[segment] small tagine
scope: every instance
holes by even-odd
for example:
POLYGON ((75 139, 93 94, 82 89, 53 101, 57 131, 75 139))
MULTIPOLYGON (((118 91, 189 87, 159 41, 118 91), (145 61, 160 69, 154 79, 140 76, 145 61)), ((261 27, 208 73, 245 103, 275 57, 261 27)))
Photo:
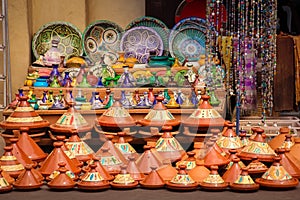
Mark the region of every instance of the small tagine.
POLYGON ((295 137, 294 140, 295 144, 293 145, 288 153, 286 153, 286 155, 289 159, 295 161, 293 162, 297 163, 298 166, 300 166, 300 153, 299 155, 300 149, 300 137, 295 137))
POLYGON ((101 190, 110 188, 110 186, 109 181, 105 180, 101 175, 96 169, 97 166, 94 164, 89 164, 90 170, 85 173, 82 177, 80 181, 77 183, 77 187, 80 189, 85 190, 101 190))
POLYGON ((227 188, 228 187, 228 183, 225 182, 219 174, 218 171, 218 166, 211 166, 210 169, 211 171, 209 175, 201 182, 200 183, 200 187, 203 189, 208 190, 212 190, 214 191, 219 190, 223 190, 227 188))
MULTIPOLYGON (((226 166, 226 170, 227 170, 231 167, 233 163, 233 159, 238 158, 237 154, 237 150, 235 149, 230 149, 229 152, 230 153, 229 158, 230 161, 228 165, 226 166)), ((240 160, 239 162, 238 162, 241 168, 246 167, 244 163, 240 160)))
POLYGON ((238 157, 239 157, 243 160, 252 160, 252 158, 257 156, 257 158, 261 161, 268 162, 272 162, 273 159, 276 154, 275 153, 273 149, 266 143, 264 138, 263 136, 264 130, 258 127, 254 129, 255 133, 255 136, 247 146, 243 147, 243 149, 238 153, 238 157))
POLYGON ((28 190, 39 189, 43 184, 43 182, 37 179, 33 173, 32 172, 32 165, 28 164, 25 167, 25 171, 21 173, 13 184, 14 188, 21 190, 28 190))
POLYGON ((239 136, 242 143, 243 147, 248 145, 249 143, 249 138, 247 136, 247 131, 245 130, 240 130, 239 136))
POLYGON ((99 158, 95 156, 94 155, 92 160, 88 161, 88 165, 83 168, 83 171, 88 172, 90 170, 89 167, 91 164, 95 164, 96 166, 95 170, 99 173, 104 180, 110 181, 114 179, 114 176, 110 174, 109 173, 102 165, 100 162, 100 158, 99 158))
POLYGON ((169 160, 163 160, 163 165, 158 168, 157 170, 158 174, 162 177, 164 181, 169 181, 177 174, 177 170, 172 166, 169 160))
POLYGON ((110 183, 113 188, 122 189, 131 189, 135 188, 138 184, 138 181, 135 181, 131 176, 126 170, 127 166, 126 165, 122 165, 124 166, 121 166, 121 171, 120 173, 116 175, 115 179, 110 183))
POLYGON ((177 162, 176 164, 176 168, 177 168, 181 165, 186 165, 186 170, 188 171, 196 167, 196 162, 195 153, 193 152, 187 152, 188 158, 185 159, 177 162))
POLYGON ((299 181, 297 178, 293 178, 285 169, 280 163, 281 159, 280 156, 276 156, 272 165, 263 175, 261 178, 258 178, 254 181, 259 184, 263 187, 270 188, 274 188, 287 189, 296 187, 298 185, 299 181))
POLYGON ((162 177, 161 177, 157 171, 155 166, 152 166, 151 169, 152 171, 148 174, 144 180, 140 181, 140 185, 144 188, 153 189, 163 188, 165 186, 165 182, 162 177))
POLYGON ((270 141, 268 143, 270 147, 274 150, 281 147, 286 148, 291 148, 291 147, 294 143, 292 137, 292 135, 290 133, 290 129, 287 127, 281 127, 279 130, 279 134, 270 141), (287 146, 284 145, 285 141, 288 138, 287 146))
POLYGON ((0 193, 2 193, 12 191, 13 187, 12 186, 6 179, 3 175, 2 177, 2 170, 0 167, 0 193))
POLYGON ((136 163, 138 167, 141 171, 141 172, 145 174, 149 174, 152 170, 152 168, 153 166, 157 168, 163 165, 162 160, 158 159, 155 155, 151 150, 151 146, 147 145, 144 145, 144 151, 142 155, 136 160, 136 163))
POLYGON ((204 162, 200 160, 196 160, 196 167, 190 170, 188 173, 193 180, 199 183, 203 181, 210 173, 210 170, 204 166, 204 162))
POLYGON ((134 180, 139 181, 143 180, 145 177, 145 176, 138 167, 135 161, 135 157, 134 156, 130 156, 128 157, 129 161, 127 167, 127 171, 131 176, 134 180))
POLYGON ((113 175, 117 175, 120 171, 123 164, 119 159, 109 152, 109 148, 108 148, 104 147, 106 148, 101 148, 101 153, 97 155, 100 157, 100 162, 102 166, 106 169, 109 174, 113 175))
POLYGON ((66 168, 65 167, 65 163, 61 162, 63 163, 59 163, 59 169, 58 167, 59 174, 53 179, 49 182, 47 184, 49 188, 53 189, 62 190, 71 189, 75 187, 76 183, 77 182, 74 182, 72 178, 71 178, 65 173, 69 170, 66 168))
POLYGON ((225 182, 229 183, 233 183, 239 176, 241 174, 242 170, 241 166, 239 164, 240 159, 238 158, 234 158, 233 161, 233 163, 229 169, 223 174, 222 178, 225 182))
POLYGON ((4 153, 0 158, 0 168, 4 171, 8 173, 11 177, 16 178, 24 171, 24 166, 20 163, 19 162, 16 157, 12 154, 12 147, 11 145, 9 146, 5 146, 4 149, 5 152, 4 153))
POLYGON ((119 138, 117 142, 113 144, 120 150, 120 151, 127 160, 129 156, 133 156, 135 160, 136 159, 140 156, 139 155, 133 147, 127 142, 125 140, 126 133, 124 132, 118 132, 118 134, 117 134, 119 138))
POLYGON ((188 174, 186 170, 186 166, 184 165, 180 165, 179 168, 178 172, 171 180, 166 182, 167 189, 168 188, 174 190, 192 190, 197 189, 198 185, 198 183, 193 180, 188 174))
POLYGON ((230 160, 222 155, 218 145, 212 141, 208 141, 207 144, 208 149, 206 154, 204 158, 204 164, 206 167, 215 166, 222 166, 227 165, 230 161, 230 160))
POLYGON ((246 168, 242 168, 242 172, 241 173, 236 180, 232 183, 230 183, 230 188, 233 190, 237 191, 241 191, 245 192, 247 191, 251 192, 256 191, 259 189, 259 184, 255 183, 251 177, 248 173, 248 169, 246 168))
POLYGON ((248 172, 251 176, 254 179, 262 176, 268 169, 268 167, 263 163, 258 160, 258 157, 253 157, 251 162, 247 165, 248 172))

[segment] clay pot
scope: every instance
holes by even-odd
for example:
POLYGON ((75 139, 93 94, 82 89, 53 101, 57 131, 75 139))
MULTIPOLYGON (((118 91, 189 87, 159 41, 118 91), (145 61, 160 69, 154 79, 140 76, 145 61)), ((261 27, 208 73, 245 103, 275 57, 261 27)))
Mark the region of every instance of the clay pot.
POLYGON ((116 175, 114 180, 110 183, 113 188, 122 189, 131 189, 135 188, 138 184, 138 181, 135 181, 131 176, 126 170, 127 166, 126 165, 122 165, 124 166, 121 166, 121 170, 119 174, 116 175))
POLYGON ((263 163, 259 161, 257 157, 253 157, 251 162, 247 165, 248 173, 251 175, 252 179, 260 178, 268 169, 268 167, 263 163))
MULTIPOLYGON (((292 136, 290 134, 290 129, 287 127, 281 127, 279 130, 280 134, 279 134, 275 137, 269 142, 268 143, 270 147, 274 150, 276 150, 278 148, 282 147, 283 144, 286 139, 286 136, 288 136, 289 140, 290 140, 292 136)), ((284 148, 286 148, 285 146, 284 148)))
POLYGON ((120 151, 127 160, 128 160, 129 155, 134 157, 134 159, 136 159, 140 156, 139 155, 133 147, 127 142, 125 140, 126 133, 124 132, 118 132, 117 134, 119 138, 117 142, 113 144, 120 150, 120 151))
POLYGON ((177 162, 176 164, 176 168, 178 168, 178 166, 182 165, 186 165, 186 170, 188 171, 194 168, 195 166, 196 168, 196 162, 195 153, 193 152, 187 152, 188 158, 185 159, 177 162))
POLYGON ((8 173, 11 177, 16 178, 24 171, 24 166, 20 163, 19 162, 16 157, 12 154, 12 147, 11 145, 9 146, 5 146, 4 149, 5 152, 4 153, 0 158, 0 168, 4 171, 8 173))
POLYGON ((3 172, 1 168, 0 169, 0 193, 2 193, 12 191, 13 187, 12 188, 11 182, 10 184, 2 174, 2 172, 3 172))
POLYGON ((155 155, 151 150, 151 147, 149 145, 145 145, 144 147, 144 151, 142 155, 136 160, 136 164, 141 171, 141 172, 145 174, 149 174, 152 170, 151 166, 152 167, 156 167, 157 168, 163 165, 162 161, 158 159, 155 155))
POLYGON ((276 153, 280 156, 281 160, 280 162, 281 164, 290 175, 295 178, 300 178, 300 166, 299 166, 291 160, 285 154, 291 150, 283 148, 278 148, 276 151, 276 153))
POLYGON ((242 172, 241 173, 236 180, 232 183, 230 183, 230 187, 232 190, 246 192, 250 192, 257 191, 259 188, 259 184, 255 183, 249 175, 248 173, 248 169, 246 168, 242 168, 242 172))
POLYGON ((134 180, 139 181, 143 180, 145 177, 143 173, 141 173, 141 171, 138 167, 135 161, 135 157, 133 156, 129 156, 129 161, 126 169, 127 171, 131 176, 134 180))
POLYGON ((100 162, 102 166, 106 169, 108 173, 112 175, 116 175, 120 172, 121 168, 122 164, 123 165, 121 161, 112 154, 109 152, 109 148, 103 148, 105 147, 101 148, 101 152, 98 156, 100 157, 100 162))
POLYGON ((155 166, 154 165, 151 169, 152 171, 148 174, 144 180, 140 181, 140 185, 145 188, 152 189, 164 188, 165 182, 162 177, 161 177, 157 171, 155 166))
POLYGON ((205 190, 211 190, 215 191, 222 190, 226 189, 228 187, 228 183, 224 181, 218 173, 218 166, 211 166, 210 169, 211 171, 209 175, 201 182, 200 183, 200 187, 205 190))
POLYGON ((38 180, 32 172, 32 165, 28 164, 25 167, 25 171, 21 173, 13 184, 14 188, 21 190, 28 190, 39 189, 43 184, 44 183, 40 180, 38 180))
POLYGON ((1 169, 1 166, 0 168, 0 172, 1 170, 0 175, 0 176, 4 178, 8 183, 12 185, 15 181, 15 179, 10 176, 7 172, 1 169))
POLYGON ((69 170, 64 166, 67 165, 63 162, 59 163, 59 169, 58 167, 59 174, 53 179, 49 182, 47 184, 49 188, 59 190, 63 190, 70 189, 74 188, 76 184, 73 180, 73 179, 69 177, 66 173, 69 170))
POLYGON ((88 172, 90 169, 89 165, 93 164, 97 165, 96 166, 95 170, 99 173, 104 180, 110 181, 114 179, 114 176, 110 175, 108 171, 103 167, 99 160, 100 159, 95 156, 94 156, 92 160, 88 161, 88 166, 84 167, 83 170, 83 171, 88 172))
POLYGON ((209 141, 208 143, 207 141, 208 148, 207 152, 204 158, 204 164, 206 167, 217 166, 222 166, 227 165, 230 161, 230 160, 222 155, 221 154, 219 149, 218 151, 218 147, 217 144, 211 141, 209 141))
POLYGON ((233 161, 233 163, 231 167, 223 174, 222 179, 226 182, 230 184, 236 181, 240 174, 241 174, 242 170, 242 169, 239 164, 240 159, 238 158, 234 158, 233 161))
POLYGON ((177 174, 177 170, 173 167, 172 166, 170 162, 171 161, 165 160, 164 159, 163 163, 164 164, 157 169, 158 174, 162 177, 164 181, 169 181, 177 174))
POLYGON ((204 166, 204 162, 199 160, 196 160, 196 167, 190 170, 188 173, 193 180, 199 183, 203 181, 210 173, 210 170, 208 169, 204 166))

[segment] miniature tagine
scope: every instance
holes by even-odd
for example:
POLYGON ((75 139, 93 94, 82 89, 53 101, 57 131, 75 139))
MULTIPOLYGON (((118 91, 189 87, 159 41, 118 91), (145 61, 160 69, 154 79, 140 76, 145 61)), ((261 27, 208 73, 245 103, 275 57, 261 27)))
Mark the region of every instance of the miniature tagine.
POLYGON ((253 179, 261 177, 268 169, 268 167, 263 163, 259 161, 257 156, 256 156, 254 157, 253 157, 251 162, 247 165, 248 172, 251 176, 253 179))
POLYGON ((121 171, 120 173, 116 175, 115 179, 110 183, 113 188, 122 189, 131 189, 135 188, 138 184, 138 181, 135 181, 131 176, 126 170, 127 166, 126 165, 122 165, 124 166, 121 166, 121 171))
POLYGON ((141 172, 145 174, 149 174, 152 170, 151 166, 152 167, 156 167, 157 168, 163 165, 162 160, 159 159, 151 150, 151 146, 147 145, 144 145, 144 151, 140 157, 136 160, 136 163, 138 167, 141 171, 141 172))
POLYGON ((219 174, 218 171, 218 166, 211 166, 211 171, 209 175, 201 182, 200 181, 200 186, 202 189, 209 190, 217 191, 218 190, 223 190, 227 188, 228 187, 228 183, 225 182, 219 174))
POLYGON ((126 133, 124 132, 118 132, 117 135, 119 138, 117 142, 113 144, 120 150, 120 151, 127 160, 129 160, 128 156, 133 156, 135 160, 139 157, 139 155, 133 147, 127 142, 125 140, 126 133))
POLYGON ((49 182, 47 184, 49 188, 57 190, 62 190, 71 189, 75 187, 76 183, 77 182, 74 182, 72 178, 71 178, 65 173, 69 170, 66 168, 65 167, 65 163, 63 162, 61 163, 59 163, 59 169, 58 167, 59 174, 53 179, 49 182))
POLYGON ((196 167, 195 167, 188 172, 188 173, 193 180, 199 183, 203 181, 205 178, 209 176, 210 172, 210 170, 204 166, 204 162, 201 160, 196 160, 196 167))
POLYGON ((12 191, 13 187, 12 186, 6 179, 2 174, 2 170, 0 167, 0 193, 2 193, 12 191))
POLYGON ((263 175, 261 178, 258 178, 254 181, 264 187, 269 188, 274 188, 287 189, 296 187, 298 185, 299 181, 297 178, 293 178, 285 169, 281 164, 280 162, 281 160, 280 156, 276 156, 272 165, 263 175))
POLYGON ((99 158, 95 156, 93 156, 93 159, 87 162, 89 164, 81 169, 85 172, 88 172, 90 169, 90 165, 92 164, 96 165, 96 166, 95 170, 99 173, 104 180, 110 181, 114 179, 114 176, 110 174, 109 173, 103 166, 100 162, 100 158, 99 158))
POLYGON ((11 145, 9 146, 5 146, 4 149, 5 152, 4 153, 0 158, 0 168, 12 177, 15 178, 17 178, 24 170, 24 166, 20 163, 19 163, 17 159, 12 153, 12 147, 11 145))
POLYGON ((145 176, 141 171, 137 165, 135 161, 135 157, 131 155, 131 156, 128 157, 129 161, 126 169, 127 171, 131 176, 134 180, 139 181, 143 180, 145 177, 145 176))
POLYGON ((165 186, 165 182, 162 177, 161 177, 157 171, 155 166, 152 166, 151 168, 151 172, 147 175, 145 179, 139 182, 140 184, 143 188, 154 189, 163 188, 165 186))
POLYGON ((287 127, 281 127, 279 130, 279 134, 270 141, 268 143, 270 147, 274 150, 281 147, 286 148, 292 148, 290 147, 294 144, 292 136, 290 133, 290 129, 287 127), (287 139, 286 146, 284 144, 286 139, 287 139))
POLYGON ((300 149, 300 137, 295 137, 294 140, 295 144, 291 147, 290 151, 287 153, 286 154, 289 158, 299 164, 297 165, 300 165, 300 153, 299 155, 300 149))
POLYGON ((101 150, 98 155, 100 158, 100 162, 102 166, 106 169, 109 174, 113 175, 117 175, 120 171, 123 164, 121 161, 110 152, 110 148, 108 147, 102 147, 101 150))
POLYGON ((157 171, 161 177, 162 177, 164 181, 168 181, 172 180, 173 177, 177 174, 177 170, 172 165, 169 160, 163 160, 163 165, 158 168, 157 167, 157 171))
POLYGON ((264 138, 263 136, 264 130, 258 127, 257 126, 254 130, 255 132, 255 136, 247 146, 243 147, 243 149, 238 153, 238 157, 239 157, 243 160, 250 160, 254 157, 257 156, 257 157, 260 161, 267 162, 272 162, 275 155, 276 155, 273 149, 266 143, 264 138))
POLYGON ((259 188, 259 184, 255 183, 251 177, 248 173, 248 169, 246 168, 242 168, 242 172, 241 173, 235 181, 229 185, 232 190, 239 191, 248 192, 257 191, 259 188))
POLYGON ((43 182, 37 179, 33 173, 32 172, 32 165, 28 164, 25 167, 25 171, 21 173, 13 184, 14 188, 21 190, 28 190, 39 189, 43 184, 43 182))
POLYGON ((198 185, 198 183, 193 180, 188 174, 186 170, 186 166, 184 165, 179 165, 179 169, 177 174, 169 181, 166 182, 167 189, 168 188, 174 190, 192 190, 197 189, 198 185))
MULTIPOLYGON (((238 158, 237 154, 237 150, 235 149, 230 149, 229 152, 230 153, 229 158, 230 162, 229 163, 226 167, 226 171, 227 170, 231 167, 234 162, 233 163, 233 159, 238 158)), ((244 163, 240 160, 239 162, 238 162, 241 168, 246 167, 244 163)))

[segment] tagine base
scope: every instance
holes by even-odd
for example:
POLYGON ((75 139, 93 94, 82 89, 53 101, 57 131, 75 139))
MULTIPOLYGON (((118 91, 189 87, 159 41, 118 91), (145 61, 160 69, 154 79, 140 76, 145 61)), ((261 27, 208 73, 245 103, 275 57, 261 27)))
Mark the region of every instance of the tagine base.
POLYGON ((69 190, 74 188, 76 184, 64 186, 60 185, 56 185, 50 184, 48 182, 47 186, 51 189, 56 190, 69 190))
POLYGON ((143 183, 143 181, 141 181, 138 183, 142 186, 141 187, 148 189, 158 189, 166 187, 165 186, 165 184, 150 185, 148 184, 143 183))
POLYGON ((127 185, 123 184, 119 184, 111 182, 110 184, 113 188, 120 189, 132 189, 137 187, 138 183, 138 181, 134 181, 133 183, 125 184, 127 185))
POLYGON ((83 190, 92 191, 101 190, 105 190, 110 188, 110 186, 109 182, 105 183, 104 183, 100 185, 99 183, 94 184, 88 183, 90 184, 78 183, 77 184, 78 189, 83 190))
POLYGON ((219 191, 227 189, 228 185, 228 183, 224 182, 225 183, 215 184, 210 184, 202 182, 203 183, 199 183, 199 184, 201 188, 201 189, 215 191, 219 191))
POLYGON ((10 185, 9 186, 1 188, 0 189, 0 193, 4 193, 12 191, 13 187, 14 186, 10 185))
POLYGON ((41 182, 41 183, 37 185, 27 186, 20 186, 14 183, 13 182, 13 187, 18 190, 36 190, 40 189, 43 184, 43 182, 41 182))
POLYGON ((264 187, 268 188, 281 189, 290 189, 296 187, 298 185, 299 181, 297 178, 293 178, 289 180, 281 181, 274 181, 266 180, 262 178, 258 178, 254 181, 257 183, 261 186, 264 187))
MULTIPOLYGON (((62 126, 58 126, 55 124, 51 124, 50 126, 51 132, 52 130, 55 134, 56 133, 71 134, 72 133, 72 129, 75 127, 71 126, 73 127, 62 126)), ((85 126, 81 126, 75 129, 79 132, 77 133, 83 133, 91 131, 93 127, 92 125, 87 125, 85 126)))
POLYGON ((166 186, 168 189, 175 190, 185 191, 196 190, 198 187, 198 183, 194 182, 196 183, 184 185, 171 183, 172 182, 168 181, 166 182, 166 186))
POLYGON ((255 183, 256 184, 239 184, 233 183, 229 185, 232 190, 242 192, 253 192, 258 190, 259 188, 259 184, 255 183))

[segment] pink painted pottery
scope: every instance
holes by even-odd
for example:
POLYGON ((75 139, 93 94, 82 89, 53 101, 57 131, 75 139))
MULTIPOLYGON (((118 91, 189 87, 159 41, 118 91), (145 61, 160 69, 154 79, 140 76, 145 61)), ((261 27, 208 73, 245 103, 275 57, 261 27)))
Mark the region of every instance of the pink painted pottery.
POLYGON ((229 185, 231 189, 235 191, 250 192, 257 191, 259 188, 259 184, 255 183, 251 177, 248 173, 248 169, 246 168, 242 168, 242 172, 241 173, 234 182, 229 185))
POLYGON ((74 182, 72 178, 71 178, 65 173, 69 170, 66 168, 65 167, 65 163, 63 162, 59 164, 59 169, 58 167, 59 174, 53 179, 49 182, 47 184, 49 188, 58 190, 62 190, 71 189, 75 187, 76 183, 77 182, 74 182))
POLYGON ((162 161, 155 156, 155 155, 151 150, 151 146, 147 145, 144 145, 144 151, 141 155, 136 161, 136 164, 138 168, 139 168, 141 172, 145 174, 149 174, 152 170, 151 166, 152 167, 156 167, 157 168, 163 165, 162 161))
POLYGON ((285 169, 280 163, 281 159, 280 156, 276 156, 272 165, 262 176, 261 178, 258 178, 254 181, 259 184, 260 184, 260 186, 268 188, 273 188, 288 189, 296 187, 298 185, 299 181, 297 178, 293 178, 285 169))
POLYGON ((47 156, 47 155, 39 146, 28 134, 29 128, 27 127, 21 127, 20 130, 21 133, 18 141, 17 144, 25 153, 32 161, 40 162, 44 160, 47 156))
POLYGON ((290 148, 294 143, 292 137, 292 135, 290 133, 290 129, 287 127, 281 127, 279 130, 279 134, 270 141, 268 143, 270 147, 274 150, 281 147, 286 148, 290 148), (288 137, 288 141, 289 141, 287 145, 289 146, 285 146, 284 143, 286 139, 286 135, 288 137))
POLYGON ((200 160, 196 160, 196 167, 195 167, 189 171, 188 172, 188 173, 193 180, 199 183, 203 181, 210 173, 210 170, 204 166, 204 162, 200 160))
POLYGON ((21 173, 13 184, 14 188, 21 190, 29 190, 38 189, 43 185, 43 181, 37 179, 35 175, 32 172, 32 165, 28 164, 25 167, 25 171, 21 173))
POLYGON ((181 165, 186 165, 186 170, 188 171, 194 168, 195 166, 196 168, 196 162, 195 153, 191 151, 189 152, 187 152, 188 158, 185 159, 177 162, 176 164, 176 168, 177 168, 181 165))
POLYGON ((230 184, 231 183, 235 182, 237 178, 238 178, 242 171, 242 169, 240 165, 239 164, 240 159, 238 158, 234 158, 233 161, 233 163, 229 169, 227 169, 227 171, 223 174, 222 179, 226 182, 230 184))
POLYGON ((223 190, 227 188, 228 187, 228 183, 224 181, 220 175, 219 176, 218 170, 218 166, 211 166, 210 168, 211 172, 210 173, 203 181, 199 183, 200 187, 205 190, 210 190, 214 191, 223 190))
POLYGON ((230 161, 229 159, 223 156, 218 148, 219 148, 217 144, 211 141, 208 141, 207 143, 208 149, 206 154, 204 158, 204 165, 209 168, 212 166, 222 166, 227 165, 230 161))
POLYGON ((276 151, 276 153, 280 156, 281 160, 280 162, 281 164, 292 177, 300 179, 300 166, 298 165, 287 157, 285 154, 291 150, 283 148, 278 148, 276 151))
POLYGON ((129 163, 128 161, 127 167, 126 169, 128 173, 129 173, 134 180, 139 181, 143 180, 145 177, 145 176, 141 171, 137 165, 135 161, 135 157, 134 156, 130 156, 128 157, 129 159, 129 163))
POLYGON ((11 177, 16 178, 24 171, 24 167, 17 159, 12 153, 12 147, 11 145, 9 146, 5 146, 4 149, 5 152, 4 153, 0 158, 0 168, 4 171, 8 173, 11 177))
POLYGON ((102 165, 100 162, 100 159, 98 157, 94 156, 92 160, 88 161, 88 165, 86 166, 82 169, 84 172, 88 172, 90 169, 90 165, 92 164, 96 165, 96 166, 95 170, 99 173, 104 180, 110 181, 114 179, 114 176, 110 174, 109 173, 102 165))
POLYGON ((173 167, 172 166, 170 162, 171 161, 165 160, 163 161, 163 165, 158 168, 157 169, 158 174, 162 177, 164 181, 169 181, 177 174, 177 170, 173 167))
POLYGON ((117 142, 113 144, 120 150, 120 151, 126 159, 126 160, 130 160, 128 158, 129 156, 133 156, 135 160, 136 159, 140 156, 139 155, 133 147, 127 142, 125 140, 126 133, 124 132, 118 132, 117 135, 119 138, 117 142))
POLYGON ((165 182, 162 177, 161 177, 157 171, 155 166, 154 166, 150 168, 152 171, 147 175, 145 179, 139 182, 140 184, 143 188, 154 189, 163 188, 165 186, 165 182))
POLYGON ((131 175, 126 171, 127 166, 126 165, 122 165, 124 166, 121 166, 121 170, 119 174, 116 175, 114 180, 110 183, 113 188, 122 189, 131 189, 135 188, 138 184, 138 181, 135 181, 131 175))
POLYGON ((184 165, 180 165, 177 173, 170 181, 166 181, 166 186, 168 189, 177 190, 185 190, 185 191, 189 190, 193 190, 197 189, 198 185, 198 183, 192 179, 189 175, 186 170, 186 166, 184 165))
POLYGON ((11 182, 10 184, 2 174, 2 172, 3 172, 1 168, 0 169, 0 193, 2 193, 12 191, 13 187, 12 188, 11 182))
POLYGON ((109 152, 109 148, 105 147, 106 148, 101 148, 101 153, 97 155, 99 156, 101 165, 106 169, 108 173, 112 175, 116 175, 120 173, 121 167, 124 164, 121 161, 112 154, 109 152))
POLYGON ((82 190, 101 190, 110 188, 110 186, 109 181, 105 180, 101 175, 96 169, 97 166, 94 164, 89 164, 90 170, 85 173, 82 177, 80 181, 77 183, 77 187, 82 190))

